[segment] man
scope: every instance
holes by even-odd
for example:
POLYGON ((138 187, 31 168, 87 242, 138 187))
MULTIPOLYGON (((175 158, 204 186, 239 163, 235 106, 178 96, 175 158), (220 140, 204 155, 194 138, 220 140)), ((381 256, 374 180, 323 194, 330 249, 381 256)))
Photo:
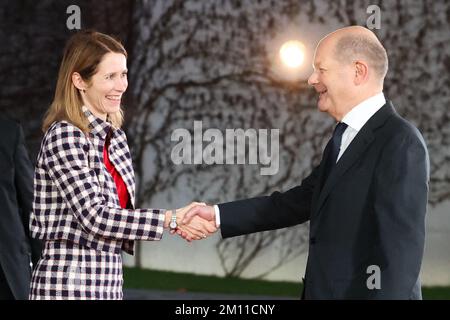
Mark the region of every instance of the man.
POLYGON ((28 298, 31 273, 30 261, 35 265, 40 256, 41 245, 39 241, 30 238, 28 223, 32 208, 33 186, 33 170, 25 147, 23 133, 19 125, 13 122, 5 120, 0 120, 0 201, 1 205, 0 214, 0 300, 6 300, 18 299, 23 300, 28 298))
POLYGON ((314 71, 308 81, 319 94, 318 107, 320 111, 326 112, 338 122, 332 137, 324 150, 322 161, 300 185, 284 193, 276 192, 269 196, 220 204, 216 206, 196 206, 186 214, 185 223, 195 214, 217 222, 224 238, 260 231, 288 227, 310 220, 309 251, 303 296, 307 299, 422 299, 419 275, 423 254, 425 234, 425 217, 427 201, 429 173, 429 159, 424 141, 417 129, 398 115, 390 101, 386 101, 382 91, 388 64, 386 51, 373 33, 364 27, 352 26, 335 31, 321 40, 316 50, 314 60, 314 71))

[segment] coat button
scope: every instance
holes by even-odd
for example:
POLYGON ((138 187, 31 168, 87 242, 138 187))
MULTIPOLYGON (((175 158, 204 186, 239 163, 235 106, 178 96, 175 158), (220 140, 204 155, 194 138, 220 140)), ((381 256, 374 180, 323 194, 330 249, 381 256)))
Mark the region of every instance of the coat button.
POLYGON ((310 244, 313 245, 316 243, 316 238, 315 237, 311 237, 310 240, 310 244))

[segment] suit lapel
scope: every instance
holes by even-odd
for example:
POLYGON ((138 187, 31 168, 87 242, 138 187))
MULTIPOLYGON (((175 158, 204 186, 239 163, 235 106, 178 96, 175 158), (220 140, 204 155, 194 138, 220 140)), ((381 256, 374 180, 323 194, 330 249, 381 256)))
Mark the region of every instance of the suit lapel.
MULTIPOLYGON (((319 213, 327 198, 334 188, 336 184, 346 171, 350 169, 353 164, 361 157, 373 141, 375 139, 374 132, 378 127, 382 126, 391 115, 395 113, 391 102, 389 100, 379 111, 375 113, 361 129, 347 148, 339 160, 334 168, 330 173, 318 196, 318 200, 312 202, 316 205, 313 206, 313 213, 317 218, 320 214, 319 213)), ((323 166, 329 155, 328 144, 324 154, 324 158, 322 162, 323 166)), ((323 179, 324 170, 322 169, 320 181, 323 179)))
POLYGON ((343 175, 363 153, 374 139, 372 131, 362 129, 356 136, 341 157, 334 168, 330 173, 320 193, 317 206, 317 210, 319 211, 335 185, 343 175))

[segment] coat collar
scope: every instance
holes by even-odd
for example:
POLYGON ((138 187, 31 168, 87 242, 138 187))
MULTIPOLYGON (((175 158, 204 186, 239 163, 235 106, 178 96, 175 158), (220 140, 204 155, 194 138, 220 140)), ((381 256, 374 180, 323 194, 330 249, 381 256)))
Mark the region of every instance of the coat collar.
POLYGON ((103 140, 105 140, 107 135, 112 128, 112 125, 108 122, 101 119, 95 116, 86 106, 82 106, 82 110, 84 114, 88 120, 91 131, 92 134, 97 135, 103 140))
POLYGON ((345 123, 349 126, 357 131, 359 131, 370 118, 386 104, 386 100, 384 96, 383 92, 381 92, 365 100, 353 108, 342 118, 341 122, 345 123))

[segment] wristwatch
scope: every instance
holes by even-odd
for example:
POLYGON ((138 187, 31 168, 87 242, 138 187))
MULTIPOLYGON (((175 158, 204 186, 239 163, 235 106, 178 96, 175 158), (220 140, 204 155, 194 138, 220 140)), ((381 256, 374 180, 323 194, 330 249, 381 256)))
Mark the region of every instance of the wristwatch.
POLYGON ((176 212, 175 208, 173 211, 172 209, 172 214, 170 223, 169 224, 170 229, 176 229, 178 225, 177 224, 176 218, 177 218, 176 212))

